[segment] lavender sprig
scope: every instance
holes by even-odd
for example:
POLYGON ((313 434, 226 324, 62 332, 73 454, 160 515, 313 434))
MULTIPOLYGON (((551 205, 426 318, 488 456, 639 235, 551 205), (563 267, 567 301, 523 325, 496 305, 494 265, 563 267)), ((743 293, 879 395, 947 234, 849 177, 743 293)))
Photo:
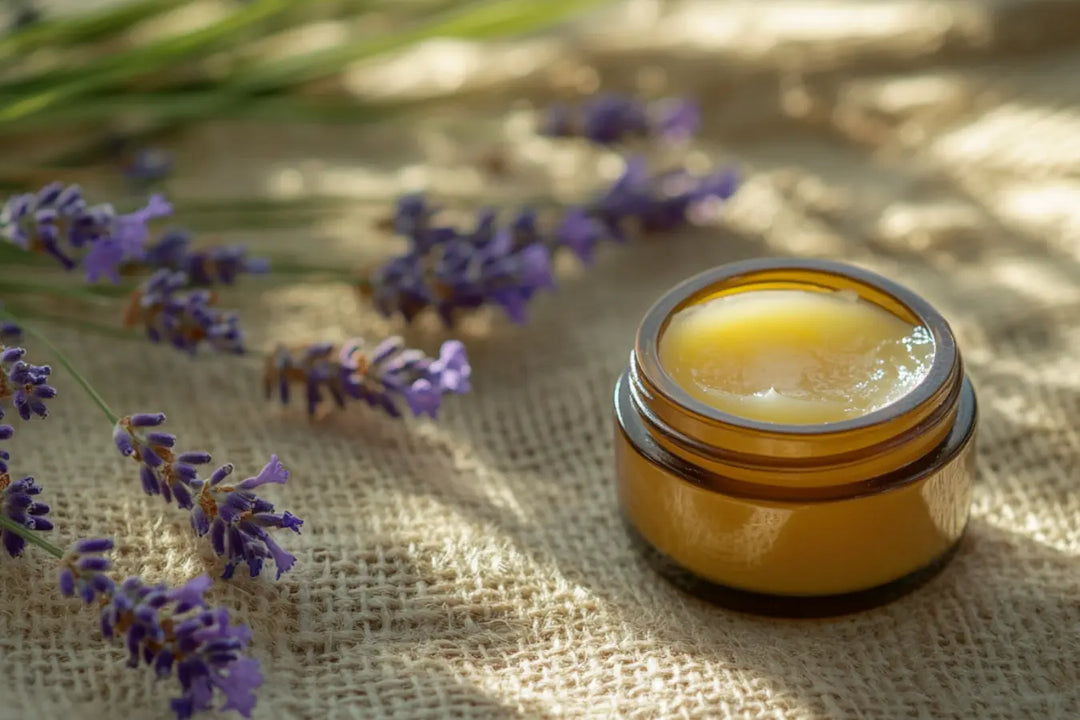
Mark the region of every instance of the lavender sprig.
POLYGON ((49 414, 45 401, 56 397, 57 390, 47 383, 52 369, 47 365, 33 365, 25 361, 26 350, 21 347, 6 344, 21 338, 22 330, 16 323, 8 321, 0 321, 0 420, 4 417, 4 404, 9 400, 19 416, 25 421, 35 415, 44 418, 49 414))
POLYGON ((184 272, 161 269, 154 273, 132 296, 125 319, 126 327, 143 326, 151 342, 165 342, 178 349, 194 354, 201 344, 221 353, 240 354, 244 352, 243 335, 238 318, 234 313, 221 311, 215 308, 216 296, 207 289, 187 290, 190 277, 184 272))
MULTIPOLYGON (((56 389, 45 383, 50 373, 50 366, 35 366, 22 361, 26 351, 20 347, 9 347, 0 343, 0 402, 10 399, 21 418, 28 421, 33 414, 44 418, 48 413, 43 401, 57 396, 56 389)), ((11 460, 10 451, 0 448, 0 516, 13 523, 28 530, 47 531, 52 529, 52 523, 44 516, 50 512, 49 506, 36 500, 42 489, 30 476, 12 481, 8 464, 11 460)), ((0 542, 11 557, 20 556, 26 544, 24 536, 5 526, 0 534, 0 542)), ((11 321, 0 321, 0 341, 10 342, 21 337, 21 328, 11 321)), ((0 423, 0 440, 10 440, 15 434, 14 426, 0 423)), ((3 408, 0 404, 0 418, 4 417, 3 408)))
POLYGON ((119 281, 119 269, 122 264, 139 260, 144 256, 149 221, 171 214, 172 206, 160 195, 151 196, 146 206, 129 214, 118 214, 108 203, 89 207, 77 185, 65 185, 55 181, 36 193, 16 195, 8 199, 0 212, 0 237, 27 251, 49 255, 68 271, 81 266, 89 283, 105 277, 115 283, 119 281))
MULTIPOLYGON (((34 499, 41 493, 42 488, 30 476, 12 481, 9 472, 10 453, 5 450, 0 450, 0 515, 14 523, 28 529, 41 532, 51 530, 53 524, 44 516, 50 512, 49 506, 34 499)), ((22 536, 5 527, 0 534, 0 539, 6 552, 12 557, 20 556, 27 542, 22 536)), ((10 425, 0 425, 0 440, 10 439, 14 434, 14 428, 10 425)))
MULTIPOLYGON (((43 418, 49 414, 45 401, 54 398, 58 391, 47 382, 51 371, 50 365, 39 366, 27 363, 22 359, 26 353, 25 348, 2 346, 0 350, 0 404, 9 399, 20 417, 25 421, 36 415, 43 418)), ((5 417, 2 404, 0 405, 0 418, 5 417)))
POLYGON ((303 521, 290 513, 274 514, 274 506, 250 491, 266 483, 284 484, 290 476, 274 454, 258 475, 232 486, 221 483, 233 470, 232 464, 221 467, 205 480, 198 478, 198 467, 211 461, 211 455, 203 451, 176 453, 176 436, 159 430, 167 418, 161 413, 140 413, 121 418, 114 427, 113 440, 121 454, 139 463, 141 484, 146 494, 162 496, 166 501, 190 512, 193 531, 200 537, 210 534, 211 546, 217 555, 226 559, 223 578, 231 578, 238 563, 246 564, 252 577, 259 576, 266 558, 274 560, 278 577, 293 566, 295 557, 281 549, 267 532, 267 528, 286 528, 298 533, 303 521))
POLYGON ((338 349, 330 342, 309 345, 297 351, 281 346, 267 358, 263 377, 265 394, 268 399, 276 394, 282 403, 289 404, 293 384, 302 386, 308 415, 313 415, 329 397, 340 409, 349 400, 359 400, 394 417, 401 417, 403 406, 416 416, 427 415, 435 419, 445 394, 461 394, 469 391, 471 370, 464 346, 460 341, 452 340, 443 343, 437 357, 431 357, 418 350, 406 348, 403 340, 395 335, 373 346, 361 339, 349 340, 338 349))
POLYGON ((263 679, 258 662, 245 654, 252 637, 246 625, 232 624, 227 608, 210 608, 204 597, 211 580, 205 575, 194 578, 179 588, 147 584, 135 576, 117 584, 107 575, 112 563, 103 554, 114 547, 110 538, 80 540, 61 558, 60 591, 66 598, 77 595, 88 604, 96 600, 102 604, 100 627, 105 639, 123 639, 129 653, 128 665, 135 668, 142 664, 152 667, 157 677, 177 676, 181 693, 169 703, 178 720, 186 720, 198 712, 213 709, 215 694, 223 698, 220 710, 233 710, 248 718, 256 703, 254 690, 261 686, 263 679))
POLYGON ((682 141, 696 134, 701 122, 699 107, 693 101, 683 98, 670 98, 647 104, 629 96, 608 93, 597 96, 577 107, 561 104, 549 108, 541 124, 540 133, 553 137, 581 137, 602 145, 612 145, 633 138, 657 137, 671 141, 682 141))
POLYGON ((236 566, 241 563, 246 563, 253 578, 259 574, 266 558, 271 558, 275 563, 278 578, 292 567, 296 558, 281 548, 266 530, 270 528, 284 528, 299 533, 303 521, 286 511, 280 514, 274 513, 274 506, 254 494, 253 489, 268 483, 284 484, 290 475, 274 454, 270 460, 258 474, 233 485, 221 484, 234 471, 231 463, 221 467, 205 481, 198 481, 199 492, 196 506, 192 509, 191 522, 193 529, 199 537, 209 533, 212 546, 217 555, 228 558, 222 578, 231 579, 236 566))
POLYGON ((498 227, 494 212, 482 210, 474 229, 465 231, 435 224, 436 210, 420 196, 408 196, 399 202, 393 222, 398 231, 409 233, 410 251, 387 261, 372 274, 365 289, 370 292, 377 310, 388 316, 399 314, 408 322, 431 306, 447 326, 452 325, 458 312, 492 304, 500 305, 514 323, 525 322, 527 304, 539 290, 554 286, 550 258, 563 246, 588 265, 593 259, 596 247, 603 239, 623 243, 634 229, 649 234, 675 230, 689 223, 696 208, 727 199, 736 191, 736 176, 730 169, 699 177, 682 169, 651 175, 642 159, 632 158, 619 178, 591 204, 566 210, 550 232, 542 231, 536 214, 528 208, 519 211, 506 227, 498 227))
POLYGON ((155 269, 163 268, 186 273, 189 284, 195 286, 210 286, 218 283, 232 285, 240 274, 264 274, 270 271, 269 261, 263 258, 248 258, 246 247, 238 244, 197 249, 192 248, 192 237, 186 230, 173 229, 162 234, 158 240, 147 248, 143 264, 155 269))

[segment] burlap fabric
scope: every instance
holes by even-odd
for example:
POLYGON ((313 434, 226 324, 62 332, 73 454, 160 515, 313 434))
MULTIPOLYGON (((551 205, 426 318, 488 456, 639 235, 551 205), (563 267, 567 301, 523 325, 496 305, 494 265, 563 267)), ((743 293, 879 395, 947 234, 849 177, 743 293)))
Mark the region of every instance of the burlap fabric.
MULTIPOLYGON (((561 150, 530 137, 509 97, 541 97, 550 83, 688 87, 703 99, 709 120, 701 157, 735 159, 747 178, 722 227, 612 249, 589 271, 565 267, 557 293, 540 298, 526 328, 480 316, 462 329, 474 362, 475 394, 450 401, 437 424, 395 422, 357 408, 309 423, 300 412, 264 404, 257 389, 258 363, 203 356, 194 361, 161 348, 47 326, 118 410, 165 410, 184 447, 203 447, 251 472, 275 451, 294 472, 290 484, 269 495, 305 519, 304 534, 283 539, 300 560, 286 577, 220 583, 212 593, 251 626, 266 673, 257 718, 736 717, 769 718, 1067 718, 1080 716, 1080 492, 1080 367, 1080 113, 1080 6, 1049 2, 788 4, 707 3, 661 9, 643 2, 576 35, 474 56, 456 46, 434 48, 412 90, 450 89, 458 79, 497 86, 410 123, 378 128, 208 125, 176 140, 180 171, 170 187, 183 221, 209 231, 225 222, 209 200, 259 194, 288 199, 279 209, 251 210, 218 237, 319 262, 354 261, 387 245, 370 227, 392 193, 420 181, 466 206, 554 189, 567 197, 614 167, 602 154, 561 150), (876 611, 820 622, 762 620, 726 612, 684 596, 653 574, 635 554, 619 522, 612 481, 610 394, 641 315, 655 298, 684 276, 725 261, 770 253, 842 258, 888 275, 923 293, 952 321, 981 402, 979 481, 968 538, 947 571, 918 593, 876 611), (474 161, 496 141, 505 142, 511 174, 484 179, 474 161), (311 194, 348 199, 307 206, 289 199, 311 194)), ((0 718, 164 718, 173 684, 123 667, 123 650, 100 641, 94 612, 57 597, 53 570, 32 547, 23 560, 0 562, 0 718)), ((54 416, 18 436, 16 466, 47 486, 60 541, 112 532, 121 571, 174 582, 221 566, 188 529, 185 515, 141 494, 135 469, 110 449, 108 426, 61 370, 54 416)), ((243 312, 255 346, 393 330, 337 284, 263 284, 224 298, 243 312)), ((445 335, 423 322, 409 338, 429 350, 445 335)), ((371 92, 381 82, 377 72, 354 80, 371 92)))

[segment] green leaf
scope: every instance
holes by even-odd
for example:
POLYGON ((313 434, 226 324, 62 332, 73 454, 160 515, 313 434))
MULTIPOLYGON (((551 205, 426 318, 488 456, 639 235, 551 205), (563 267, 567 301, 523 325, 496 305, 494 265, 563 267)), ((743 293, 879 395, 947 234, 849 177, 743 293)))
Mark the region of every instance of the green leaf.
POLYGON ((87 42, 118 33, 143 20, 185 4, 188 0, 136 0, 117 6, 61 19, 43 20, 6 37, 0 38, 0 59, 23 56, 32 51, 45 47, 53 48, 87 42))
POLYGON ((0 123, 28 117, 46 109, 118 83, 169 68, 184 59, 203 54, 217 47, 224 46, 239 34, 247 32, 255 25, 293 8, 293 0, 261 0, 248 4, 219 22, 192 32, 169 38, 155 44, 104 57, 79 70, 76 78, 39 90, 33 90, 18 99, 6 98, 7 102, 0 110, 0 123))

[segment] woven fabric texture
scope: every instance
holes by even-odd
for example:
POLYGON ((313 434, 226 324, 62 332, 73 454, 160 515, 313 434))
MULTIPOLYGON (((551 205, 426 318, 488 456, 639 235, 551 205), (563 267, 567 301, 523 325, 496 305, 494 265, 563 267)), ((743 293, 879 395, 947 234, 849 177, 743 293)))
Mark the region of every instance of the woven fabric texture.
MULTIPOLYGON (((460 209, 550 192, 567 199, 616 170, 615 155, 531 136, 515 99, 595 86, 689 91, 703 101, 708 125, 692 162, 736 161, 746 180, 720 226, 606 249, 592 269, 560 262, 560 287, 537 300, 528 326, 514 327, 496 314, 471 318, 459 331, 473 358, 475 393, 449 401, 437 423, 395 422, 358 407, 316 419, 262 402, 258 358, 185 357, 150 344, 43 326, 120 412, 163 410, 182 442, 253 473, 275 451, 294 476, 267 496, 306 520, 302 535, 282 539, 299 561, 286 576, 219 582, 211 592, 254 629, 254 651, 266 672, 256 719, 581 717, 666 718, 1080 718, 1080 209, 1080 6, 1062 1, 633 4, 562 35, 482 52, 451 44, 411 58, 422 72, 394 92, 434 93, 451 85, 438 69, 461 61, 464 94, 409 125, 302 127, 207 123, 174 139, 179 172, 169 186, 180 220, 220 240, 247 241, 255 251, 291 251, 311 262, 359 262, 390 247, 372 227, 395 192, 421 182, 460 209), (951 566, 920 591, 881 609, 826 621, 777 621, 732 614, 685 596, 654 574, 635 553, 620 523, 613 487, 611 392, 643 312, 663 291, 690 274, 726 261, 766 254, 841 258, 884 274, 920 292, 952 321, 982 405, 977 488, 969 533, 951 566), (285 201, 225 226, 212 202, 257 193, 285 201), (475 161, 497 144, 509 158, 506 175, 486 178, 475 161)), ((100 641, 94 611, 58 597, 53 566, 31 547, 21 561, 0 561, 0 718, 155 718, 167 716, 173 681, 124 668, 124 650, 100 641)), ((33 474, 47 489, 58 540, 113 533, 119 571, 174 583, 221 565, 188 528, 185 514, 141 494, 136 469, 110 448, 110 427, 59 368, 53 416, 20 431, 14 470, 33 474)), ((224 296, 243 315, 256 351, 274 344, 397 331, 338 283, 259 283, 224 296)), ((408 75, 373 67, 353 80, 369 93, 408 75)), ((407 330, 408 340, 430 350, 447 336, 426 320, 407 330)))

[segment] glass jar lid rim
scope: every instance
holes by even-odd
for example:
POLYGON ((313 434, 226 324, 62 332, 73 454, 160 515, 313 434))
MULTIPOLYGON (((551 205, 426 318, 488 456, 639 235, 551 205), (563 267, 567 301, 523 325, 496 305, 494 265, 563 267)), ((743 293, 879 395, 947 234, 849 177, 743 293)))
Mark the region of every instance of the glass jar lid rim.
MULTIPOLYGON (((676 404, 699 416, 743 428, 787 435, 802 435, 863 429, 888 421, 920 405, 931 397, 949 377, 958 361, 955 340, 950 327, 942 315, 916 293, 874 272, 852 265, 831 260, 796 258, 766 258, 735 262, 710 269, 688 279, 671 289, 650 308, 639 327, 635 344, 634 360, 655 390, 676 404), (824 278, 841 277, 860 286, 873 289, 889 297, 904 307, 931 332, 935 345, 935 351, 929 372, 911 391, 887 405, 855 418, 814 424, 774 423, 746 418, 719 410, 694 397, 677 383, 659 361, 659 340, 671 317, 694 300, 715 288, 754 284, 756 277, 785 272, 810 273, 824 278)), ((792 282, 812 284, 800 277, 792 282)))

